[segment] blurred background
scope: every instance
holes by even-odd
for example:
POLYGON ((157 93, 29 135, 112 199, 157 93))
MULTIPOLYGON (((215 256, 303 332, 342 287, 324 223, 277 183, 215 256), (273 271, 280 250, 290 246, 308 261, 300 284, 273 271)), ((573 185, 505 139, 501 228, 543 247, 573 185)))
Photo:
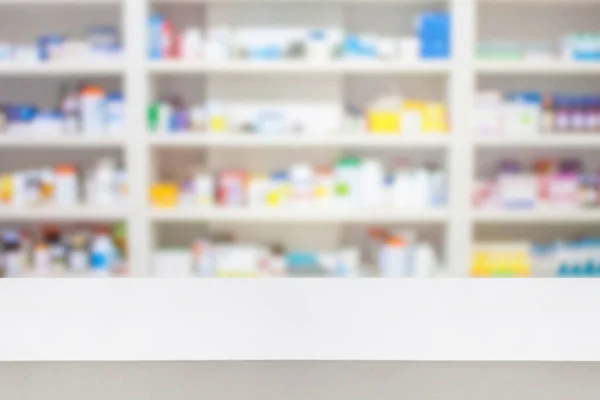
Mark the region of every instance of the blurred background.
POLYGON ((600 135, 600 2, 593 0, 560 1, 478 0, 271 0, 0 0, 0 270, 3 277, 131 276, 152 277, 600 277, 600 135))

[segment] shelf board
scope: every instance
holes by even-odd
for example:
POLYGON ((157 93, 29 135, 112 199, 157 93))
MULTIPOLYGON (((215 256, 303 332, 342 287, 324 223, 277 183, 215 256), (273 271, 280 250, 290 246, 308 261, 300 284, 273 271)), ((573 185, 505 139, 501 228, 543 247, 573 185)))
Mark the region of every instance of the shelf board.
POLYGON ((274 223, 370 223, 391 224, 408 222, 423 223, 442 223, 446 221, 448 216, 445 209, 417 209, 411 210, 376 208, 369 209, 347 210, 337 207, 300 207, 270 208, 221 208, 181 207, 174 209, 166 209, 154 208, 151 212, 151 218, 158 222, 185 222, 192 223, 205 221, 210 222, 224 222, 247 223, 261 222, 274 223))
POLYGON ((583 62, 561 61, 483 61, 481 60, 476 62, 476 71, 481 74, 498 75, 506 75, 513 74, 515 75, 524 74, 570 75, 589 74, 600 74, 600 62, 583 62))
POLYGON ((0 62, 0 76, 65 76, 74 75, 79 76, 83 75, 88 76, 109 76, 123 74, 125 67, 124 62, 114 61, 91 60, 83 62, 78 61, 38 63, 32 62, 28 63, 20 62, 0 62))
POLYGON ((184 133, 168 134, 150 135, 150 144, 155 147, 168 148, 208 147, 231 148, 267 148, 300 147, 304 148, 345 147, 377 148, 382 147, 437 148, 446 147, 449 143, 449 134, 396 135, 339 134, 335 135, 258 135, 230 134, 226 133, 220 134, 184 133))
POLYGON ((475 222, 500 224, 505 223, 517 224, 520 223, 549 223, 572 224, 582 224, 587 223, 600 224, 600 210, 570 209, 551 209, 535 209, 513 210, 474 210, 473 217, 475 222))
POLYGON ((478 147, 487 148, 510 148, 517 147, 540 148, 553 148, 557 147, 578 148, 587 149, 596 147, 600 147, 600 132, 598 133, 570 133, 562 134, 554 133, 518 136, 512 136, 491 135, 487 136, 481 135, 476 136, 475 143, 478 147))
POLYGON ((41 220, 48 221, 59 221, 63 222, 76 221, 92 222, 99 221, 118 221, 127 218, 128 213, 126 208, 121 206, 108 207, 83 205, 83 206, 64 207, 56 206, 24 207, 0 206, 0 221, 15 221, 24 222, 28 221, 37 222, 41 220))
POLYGON ((327 62, 287 61, 244 61, 214 62, 175 60, 166 60, 162 61, 148 61, 148 71, 157 74, 198 74, 202 73, 219 74, 258 74, 262 75, 273 74, 396 74, 419 75, 442 74, 449 73, 451 65, 449 61, 380 62, 376 61, 336 61, 327 62))
POLYGON ((119 135, 98 137, 79 135, 74 135, 70 136, 66 135, 53 136, 49 135, 31 135, 27 136, 7 135, 0 134, 0 149, 5 148, 16 148, 20 149, 25 148, 62 149, 76 149, 119 148, 124 146, 125 141, 123 135, 119 135))

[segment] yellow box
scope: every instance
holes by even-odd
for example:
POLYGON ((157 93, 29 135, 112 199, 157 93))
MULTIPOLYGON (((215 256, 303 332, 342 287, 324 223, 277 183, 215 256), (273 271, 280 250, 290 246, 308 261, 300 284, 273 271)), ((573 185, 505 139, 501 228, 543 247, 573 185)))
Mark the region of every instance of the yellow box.
POLYGON ((12 201, 14 190, 13 180, 12 175, 0 175, 0 204, 5 203, 9 203, 12 201))
POLYGON ((367 112, 367 123, 369 132, 375 134, 400 134, 401 118, 399 112, 391 111, 378 111, 376 110, 367 112))
POLYGON ((160 183, 152 185, 150 192, 150 199, 151 205, 155 207, 168 208, 173 208, 177 206, 178 200, 178 190, 177 185, 169 183, 160 183))
POLYGON ((440 103, 426 103, 424 107, 423 114, 424 118, 423 123, 423 129, 425 133, 448 133, 448 125, 447 120, 446 109, 444 105, 440 103))
POLYGON ((209 132, 219 133, 224 132, 227 130, 227 120, 225 116, 218 115, 214 115, 209 118, 209 121, 208 126, 209 132))

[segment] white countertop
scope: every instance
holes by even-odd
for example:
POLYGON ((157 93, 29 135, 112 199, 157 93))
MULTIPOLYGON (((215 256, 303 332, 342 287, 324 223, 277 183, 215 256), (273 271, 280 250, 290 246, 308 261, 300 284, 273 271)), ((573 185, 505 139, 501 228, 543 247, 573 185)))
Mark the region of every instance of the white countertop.
POLYGON ((177 280, 153 279, 59 279, 37 280, 0 280, 0 361, 33 360, 344 360, 526 360, 567 361, 600 360, 600 324, 597 317, 600 281, 579 279, 525 280, 508 279, 486 280, 464 279, 412 280, 353 279, 199 279, 177 280))

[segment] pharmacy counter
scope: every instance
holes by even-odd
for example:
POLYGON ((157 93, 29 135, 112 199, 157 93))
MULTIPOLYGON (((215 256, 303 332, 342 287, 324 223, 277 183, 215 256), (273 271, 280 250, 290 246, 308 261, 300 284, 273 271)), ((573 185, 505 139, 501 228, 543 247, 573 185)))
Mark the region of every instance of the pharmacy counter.
POLYGON ((23 360, 343 360, 512 360, 579 361, 600 360, 598 304, 600 300, 599 280, 533 280, 430 280, 334 279, 242 280, 193 279, 185 280, 135 279, 77 280, 23 280, 0 281, 0 361, 23 360))

